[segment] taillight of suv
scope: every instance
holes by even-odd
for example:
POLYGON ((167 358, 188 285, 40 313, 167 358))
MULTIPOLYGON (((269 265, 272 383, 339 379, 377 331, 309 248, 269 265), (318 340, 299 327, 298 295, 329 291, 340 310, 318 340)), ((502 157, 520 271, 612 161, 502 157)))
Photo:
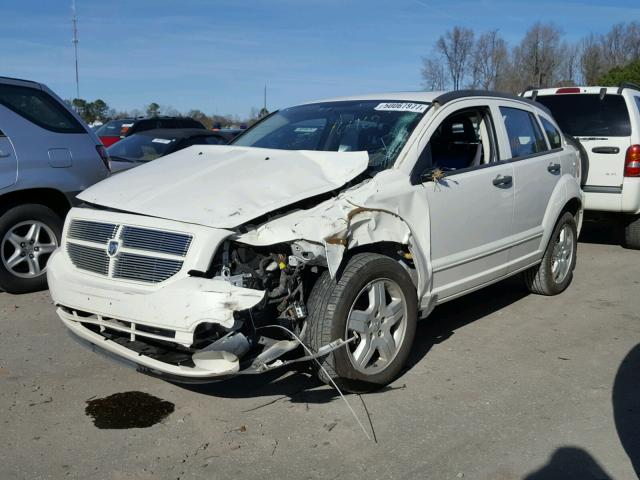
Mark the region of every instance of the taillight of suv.
POLYGON ((640 177, 640 145, 631 145, 627 150, 625 160, 625 164, 624 177, 640 177))
POLYGON ((104 145, 96 145, 96 149, 108 171, 111 172, 111 163, 109 155, 104 145))

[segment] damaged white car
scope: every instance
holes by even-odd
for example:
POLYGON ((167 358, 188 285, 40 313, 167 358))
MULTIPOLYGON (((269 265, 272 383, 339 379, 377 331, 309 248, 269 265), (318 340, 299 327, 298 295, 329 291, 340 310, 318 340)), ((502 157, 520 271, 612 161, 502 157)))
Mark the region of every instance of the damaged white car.
POLYGON ((579 155, 567 144, 548 111, 531 101, 499 94, 474 92, 431 93, 423 92, 350 97, 292 107, 270 115, 227 146, 194 146, 97 184, 80 195, 85 204, 67 215, 62 244, 49 261, 48 282, 60 319, 78 337, 96 348, 132 363, 142 372, 182 382, 207 382, 241 374, 255 374, 315 357, 323 367, 319 377, 352 391, 373 388, 392 382, 406 362, 414 339, 417 319, 427 317, 434 306, 520 272, 532 292, 548 295, 561 293, 571 281, 582 214, 579 155))

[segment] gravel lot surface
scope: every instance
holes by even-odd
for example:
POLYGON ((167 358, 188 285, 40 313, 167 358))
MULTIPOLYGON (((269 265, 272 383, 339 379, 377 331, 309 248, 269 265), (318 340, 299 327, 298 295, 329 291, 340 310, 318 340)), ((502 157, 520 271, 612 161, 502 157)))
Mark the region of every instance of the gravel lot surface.
POLYGON ((528 295, 514 278, 439 307, 429 319, 421 323, 408 370, 386 390, 360 397, 351 394, 346 398, 369 429, 365 403, 378 442, 368 441, 339 395, 303 372, 281 372, 259 377, 246 377, 204 387, 187 388, 151 378, 80 347, 74 342, 56 316, 47 292, 22 296, 0 295, 0 479, 80 478, 111 479, 365 478, 494 479, 634 479, 640 462, 640 253, 618 247, 606 228, 590 229, 580 244, 574 281, 566 293, 552 298, 528 295), (144 392, 174 405, 173 412, 149 428, 99 429, 85 412, 87 401, 131 391, 144 392))

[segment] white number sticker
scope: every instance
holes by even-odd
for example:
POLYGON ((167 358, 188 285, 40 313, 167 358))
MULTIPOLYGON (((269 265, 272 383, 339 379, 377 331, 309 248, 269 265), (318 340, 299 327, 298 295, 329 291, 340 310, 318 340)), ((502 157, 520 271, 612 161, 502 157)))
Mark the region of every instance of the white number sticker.
POLYGON ((168 144, 171 143, 172 140, 165 139, 159 138, 155 138, 151 141, 154 143, 168 144))
POLYGON ((392 111, 407 112, 424 113, 428 107, 428 104, 416 103, 399 102, 397 103, 387 102, 385 103, 381 103, 376 106, 374 110, 381 111, 392 111))

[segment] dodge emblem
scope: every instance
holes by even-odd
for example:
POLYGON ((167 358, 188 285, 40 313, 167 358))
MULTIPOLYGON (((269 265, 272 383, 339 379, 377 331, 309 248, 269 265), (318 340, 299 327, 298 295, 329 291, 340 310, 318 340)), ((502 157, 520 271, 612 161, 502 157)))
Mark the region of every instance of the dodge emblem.
POLYGON ((118 252, 120 247, 120 243, 118 240, 112 239, 108 241, 107 252, 107 253, 109 257, 114 257, 116 256, 118 252))

